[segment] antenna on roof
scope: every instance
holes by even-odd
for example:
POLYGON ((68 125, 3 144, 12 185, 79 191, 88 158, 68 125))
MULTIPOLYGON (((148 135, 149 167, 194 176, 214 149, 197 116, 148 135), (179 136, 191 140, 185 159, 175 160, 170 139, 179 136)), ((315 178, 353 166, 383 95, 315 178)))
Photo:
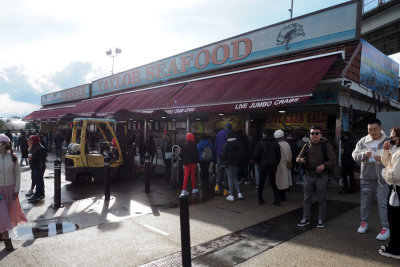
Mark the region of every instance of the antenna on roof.
POLYGON ((289 9, 290 15, 290 19, 292 19, 293 13, 293 0, 291 0, 291 8, 289 9))

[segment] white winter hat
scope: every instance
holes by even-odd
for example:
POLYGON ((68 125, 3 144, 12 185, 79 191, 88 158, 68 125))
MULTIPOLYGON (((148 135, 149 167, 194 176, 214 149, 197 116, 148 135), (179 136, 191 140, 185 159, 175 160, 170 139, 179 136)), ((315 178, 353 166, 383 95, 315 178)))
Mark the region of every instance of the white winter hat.
POLYGON ((10 141, 10 140, 6 135, 2 134, 0 134, 0 142, 4 142, 9 143, 10 141))
POLYGON ((281 130, 276 130, 274 133, 274 138, 279 139, 277 138, 282 138, 284 136, 284 132, 281 130))

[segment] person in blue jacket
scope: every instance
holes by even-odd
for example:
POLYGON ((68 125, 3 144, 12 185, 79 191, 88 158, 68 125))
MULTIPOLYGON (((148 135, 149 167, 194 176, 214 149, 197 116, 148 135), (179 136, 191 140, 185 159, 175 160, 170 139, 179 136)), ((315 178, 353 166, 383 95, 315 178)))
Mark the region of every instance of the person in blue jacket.
POLYGON ((204 188, 208 188, 210 184, 209 181, 209 168, 210 164, 213 159, 213 147, 212 145, 207 138, 207 135, 203 133, 201 136, 201 140, 197 145, 197 149, 199 157, 200 173, 202 184, 204 188))

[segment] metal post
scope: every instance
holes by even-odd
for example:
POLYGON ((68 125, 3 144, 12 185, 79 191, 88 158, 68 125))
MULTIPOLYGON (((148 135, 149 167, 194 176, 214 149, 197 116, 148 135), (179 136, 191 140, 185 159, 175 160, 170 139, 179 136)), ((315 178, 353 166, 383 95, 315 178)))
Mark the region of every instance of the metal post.
POLYGON ((104 158, 104 186, 105 194, 104 192, 105 198, 105 200, 108 201, 110 200, 110 175, 109 171, 110 163, 110 158, 107 154, 104 158))
POLYGON ((248 137, 249 134, 249 130, 250 118, 250 114, 247 114, 246 117, 245 128, 245 132, 248 137))
POLYGON ((143 128, 144 134, 144 140, 146 143, 147 137, 147 120, 145 117, 144 124, 144 130, 143 128))
POLYGON ((146 153, 145 158, 144 172, 145 186, 145 193, 150 193, 150 155, 147 151, 146 153))
POLYGON ((180 219, 181 235, 181 239, 182 261, 182 266, 185 267, 190 267, 191 265, 191 257, 190 236, 189 214, 189 203, 188 196, 181 196, 179 197, 180 205, 180 219))
POLYGON ((53 208, 57 208, 61 207, 61 160, 58 158, 56 158, 54 162, 54 201, 53 208))
POLYGON ((186 122, 187 126, 187 133, 191 132, 190 131, 190 118, 191 117, 187 116, 187 124, 186 122))

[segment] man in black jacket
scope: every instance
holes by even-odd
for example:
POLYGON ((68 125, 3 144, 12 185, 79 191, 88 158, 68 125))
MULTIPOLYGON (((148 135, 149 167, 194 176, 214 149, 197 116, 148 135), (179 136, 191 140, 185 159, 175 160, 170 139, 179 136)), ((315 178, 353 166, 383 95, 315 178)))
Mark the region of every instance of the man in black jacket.
POLYGON ((234 201, 234 186, 235 186, 239 199, 244 199, 243 194, 241 193, 239 184, 236 176, 239 165, 240 167, 243 163, 245 158, 245 150, 243 146, 240 141, 235 138, 234 133, 230 132, 227 137, 227 142, 224 144, 220 158, 220 161, 226 166, 225 170, 228 176, 229 194, 226 199, 229 201, 234 201))
POLYGON ((263 133, 263 138, 261 142, 257 146, 254 152, 254 158, 259 167, 260 174, 260 178, 258 190, 258 196, 259 204, 264 204, 263 193, 266 177, 268 174, 270 184, 273 190, 275 201, 272 203, 277 206, 280 206, 280 200, 276 183, 276 175, 277 167, 280 161, 281 157, 281 153, 279 145, 273 136, 273 132, 267 129, 263 133))

